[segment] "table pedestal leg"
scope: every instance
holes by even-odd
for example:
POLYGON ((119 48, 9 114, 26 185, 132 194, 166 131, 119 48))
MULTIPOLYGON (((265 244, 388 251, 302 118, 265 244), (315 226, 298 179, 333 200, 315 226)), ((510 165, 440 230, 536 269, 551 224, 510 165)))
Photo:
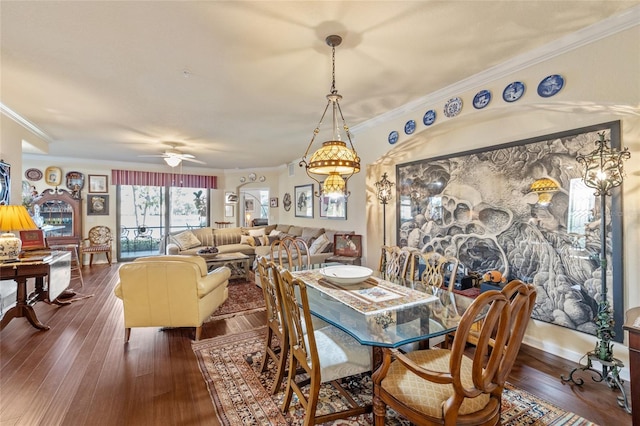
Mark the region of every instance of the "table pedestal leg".
POLYGON ((0 330, 4 329, 7 324, 14 318, 21 317, 26 317, 29 322, 36 328, 43 330, 49 330, 50 327, 43 324, 39 321, 33 308, 29 302, 27 296, 27 278, 20 278, 16 280, 17 284, 17 301, 16 306, 13 307, 6 312, 0 323, 0 330))

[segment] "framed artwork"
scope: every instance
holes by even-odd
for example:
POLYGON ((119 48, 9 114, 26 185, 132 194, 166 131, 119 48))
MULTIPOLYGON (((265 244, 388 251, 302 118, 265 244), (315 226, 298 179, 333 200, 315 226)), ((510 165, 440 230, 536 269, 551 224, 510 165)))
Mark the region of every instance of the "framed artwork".
POLYGON ((11 191, 10 184, 10 165, 1 160, 0 161, 0 205, 10 205, 10 195, 11 191))
POLYGON ((352 234, 334 234, 334 255, 340 256, 353 257, 361 257, 362 253, 362 235, 352 234))
POLYGON ((60 168, 51 166, 45 169, 45 181, 48 185, 55 186, 59 186, 62 182, 62 172, 60 168))
POLYGON ((22 242, 22 250, 30 250, 41 249, 46 248, 44 233, 42 230, 21 230, 20 233, 20 238, 22 242))
MULTIPOLYGON (((601 132, 614 148, 620 148, 620 121, 615 121, 476 150, 397 165, 397 240, 401 246, 408 246, 424 251, 436 251, 457 257, 466 272, 500 271, 509 281, 515 279, 534 284, 539 292, 532 318, 589 334, 596 335, 595 317, 601 289, 599 253, 601 249, 600 224, 600 202, 582 180, 583 170, 575 156, 592 152, 601 132)), ((618 188, 606 200, 607 265, 608 297, 613 308, 615 325, 615 341, 622 342, 623 307, 622 262, 622 191, 618 188)))
POLYGON ((277 208, 278 206, 278 198, 276 197, 271 197, 270 200, 270 207, 273 208, 277 208))
POLYGON ((314 202, 313 195, 313 184, 307 184, 309 185, 295 186, 294 189, 294 197, 295 197, 293 201, 295 210, 295 217, 314 218, 313 207, 314 202))
POLYGON ((84 174, 76 171, 70 171, 65 175, 66 181, 66 186, 69 190, 74 191, 79 191, 84 188, 85 180, 84 174))
POLYGON ((234 205, 225 205, 225 217, 234 217, 234 205))
POLYGON ((89 195, 87 202, 87 215, 109 215, 109 195, 89 195))
POLYGON ((238 196, 233 192, 225 192, 225 203, 229 204, 236 203, 238 200, 238 196))
POLYGON ((254 210, 254 200, 252 199, 245 199, 245 212, 253 212, 254 210))
POLYGON ((108 175, 89 175, 88 177, 89 193, 108 193, 108 175))
POLYGON ((337 197, 321 196, 319 206, 319 215, 321 218, 336 219, 346 220, 347 205, 345 196, 337 197))

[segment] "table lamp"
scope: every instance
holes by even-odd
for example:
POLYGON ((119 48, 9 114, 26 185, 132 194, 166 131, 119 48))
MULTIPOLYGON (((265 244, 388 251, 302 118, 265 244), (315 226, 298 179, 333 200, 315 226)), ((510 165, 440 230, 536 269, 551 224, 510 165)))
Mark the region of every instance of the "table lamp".
POLYGON ((3 232, 0 236, 0 261, 17 260, 22 247, 22 241, 10 231, 33 230, 39 229, 38 228, 24 206, 10 205, 0 205, 0 232, 3 232))

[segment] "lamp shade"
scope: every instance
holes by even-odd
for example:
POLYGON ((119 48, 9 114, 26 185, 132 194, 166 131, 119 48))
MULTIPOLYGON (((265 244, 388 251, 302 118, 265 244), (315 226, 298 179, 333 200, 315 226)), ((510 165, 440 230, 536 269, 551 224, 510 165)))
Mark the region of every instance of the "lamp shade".
POLYGON ((38 228, 32 219, 24 206, 6 205, 0 205, 0 229, 3 233, 0 236, 0 261, 12 260, 18 258, 20 252, 22 247, 22 241, 9 231, 33 230, 38 228))

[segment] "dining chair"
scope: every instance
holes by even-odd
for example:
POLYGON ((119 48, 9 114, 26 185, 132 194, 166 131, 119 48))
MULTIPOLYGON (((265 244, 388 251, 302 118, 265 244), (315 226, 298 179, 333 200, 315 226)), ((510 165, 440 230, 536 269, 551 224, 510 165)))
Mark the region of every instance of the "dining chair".
POLYGON ((383 361, 372 377, 374 385, 374 425, 384 426, 387 405, 413 423, 419 425, 495 425, 500 421, 501 399, 504 384, 517 356, 535 302, 536 290, 531 284, 518 287, 511 300, 504 294, 496 290, 487 291, 474 300, 464 313, 459 324, 451 349, 432 349, 415 351, 404 354, 397 349, 383 348, 383 361), (481 325, 476 348, 471 359, 464 355, 467 339, 477 317, 488 308, 487 313, 481 325))
POLYGON ((297 237, 287 236, 287 237, 274 241, 271 246, 270 258, 277 263, 279 267, 283 268, 296 270, 311 269, 310 256, 308 255, 309 251, 309 248, 305 240, 297 237))
POLYGON ((441 254, 437 252, 421 252, 417 250, 412 252, 412 258, 409 262, 408 275, 410 278, 418 280, 425 284, 440 288, 444 288, 449 291, 453 291, 455 284, 459 265, 459 261, 456 257, 441 254), (420 274, 419 269, 420 264, 426 265, 424 269, 420 274))
POLYGON ((111 259, 112 245, 112 233, 110 228, 106 226, 99 226, 101 225, 92 227, 89 231, 88 238, 83 239, 83 244, 80 249, 80 255, 82 258, 84 254, 89 254, 90 256, 89 266, 92 266, 93 258, 95 254, 104 253, 110 266, 112 263, 111 259))
POLYGON ((266 257, 260 257, 257 264, 257 268, 265 300, 267 323, 267 332, 265 340, 265 349, 260 369, 263 372, 267 370, 270 357, 276 365, 276 374, 270 389, 270 394, 275 394, 280 388, 284 377, 289 345, 288 335, 283 315, 282 300, 278 286, 278 278, 275 263, 267 261, 266 257), (278 346, 274 343, 274 336, 277 340, 278 346))
POLYGON ((288 270, 278 268, 279 280, 289 335, 289 369, 285 394, 282 407, 283 412, 288 411, 294 392, 304 409, 304 426, 313 425, 370 412, 371 406, 362 406, 341 386, 339 379, 371 371, 371 348, 361 345, 346 333, 333 326, 328 326, 316 329, 313 324, 309 307, 306 285, 301 280, 294 278, 288 270), (317 413, 321 383, 329 383, 337 390, 348 406, 345 410, 323 414, 317 413), (300 367, 307 375, 302 375, 300 381, 296 381, 296 373, 300 367))
POLYGON ((392 246, 382 246, 378 271, 384 274, 386 279, 393 280, 401 278, 405 278, 408 270, 409 261, 411 257, 411 249, 406 247, 392 246))

